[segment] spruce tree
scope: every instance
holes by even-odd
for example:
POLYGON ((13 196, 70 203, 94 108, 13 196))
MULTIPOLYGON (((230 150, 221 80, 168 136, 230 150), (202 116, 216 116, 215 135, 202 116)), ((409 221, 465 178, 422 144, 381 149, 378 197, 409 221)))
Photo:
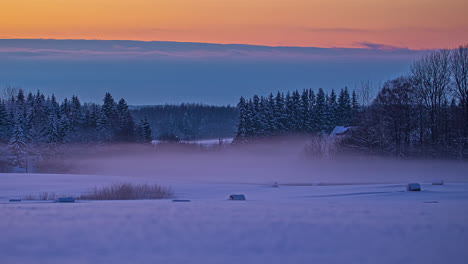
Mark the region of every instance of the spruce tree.
POLYGON ((60 106, 57 101, 55 95, 53 94, 50 99, 49 106, 49 111, 53 113, 56 113, 58 115, 60 112, 60 106))
POLYGON ((253 136, 257 136, 262 135, 263 131, 263 129, 261 121, 261 113, 262 115, 260 108, 260 99, 258 95, 254 95, 252 101, 252 114, 251 112, 252 118, 251 117, 252 132, 253 136))
POLYGON ((305 89, 302 93, 301 95, 301 99, 298 112, 299 112, 299 117, 300 117, 299 121, 300 125, 300 132, 307 132, 311 130, 311 126, 310 115, 310 111, 309 90, 305 89))
POLYGON ((274 135, 277 130, 277 123, 275 119, 275 113, 274 115, 275 105, 275 101, 274 97, 272 93, 270 93, 267 100, 266 99, 264 109, 265 113, 265 117, 267 125, 266 131, 268 136, 274 135))
POLYGON ((329 131, 333 130, 335 126, 340 122, 336 121, 338 120, 338 110, 337 97, 335 92, 334 89, 332 89, 327 99, 327 106, 325 122, 326 124, 326 130, 329 131))
POLYGON ((309 111, 307 123, 308 132, 316 132, 314 123, 316 119, 315 111, 314 110, 316 103, 316 97, 314 91, 311 89, 309 89, 309 106, 308 113, 309 111))
POLYGON ((239 111, 239 119, 237 127, 236 137, 236 141, 243 142, 245 142, 247 135, 247 128, 248 122, 247 117, 248 119, 247 112, 247 106, 244 97, 241 97, 237 106, 239 111))
POLYGON ((280 134, 286 131, 287 123, 287 119, 285 111, 285 108, 284 95, 279 92, 278 92, 275 98, 275 101, 273 113, 273 119, 275 130, 275 134, 280 134))
POLYGON ((345 126, 349 125, 351 121, 352 111, 351 101, 349 93, 347 87, 346 87, 340 91, 340 94, 338 100, 338 125, 345 126))
POLYGON ((98 128, 100 132, 100 137, 102 141, 112 141, 116 139, 116 135, 118 132, 119 124, 118 119, 117 106, 111 94, 106 92, 103 102, 104 102, 101 108, 101 112, 98 121, 98 128))
POLYGON ((134 141, 134 127, 135 125, 127 104, 124 98, 120 99, 117 106, 118 124, 117 138, 119 141, 128 142, 134 141))
POLYGON ((57 114, 55 113, 50 113, 49 118, 47 125, 47 129, 45 131, 44 136, 46 140, 46 143, 52 148, 50 149, 55 149, 61 142, 61 131, 59 118, 57 114))
POLYGON ((195 131, 194 125, 192 124, 190 115, 186 112, 185 112, 183 117, 182 120, 182 132, 185 137, 184 140, 193 140, 195 136, 194 129, 195 131))
POLYGON ((3 101, 1 99, 0 101, 0 143, 2 142, 6 142, 9 138, 9 133, 11 125, 11 123, 9 119, 9 115, 7 111, 6 107, 3 101))
POLYGON ((73 125, 77 127, 81 125, 83 117, 82 108, 81 102, 80 101, 77 96, 72 96, 70 104, 70 121, 73 125))
POLYGON ((285 131, 294 132, 295 118, 294 115, 294 107, 292 98, 290 92, 288 91, 285 98, 285 108, 286 122, 285 131))
POLYGON ((254 109, 253 103, 251 99, 249 99, 246 104, 247 108, 246 115, 246 136, 249 137, 254 137, 256 132, 255 127, 254 118, 253 120, 254 112, 255 112, 254 109))
POLYGON ((12 136, 9 141, 8 148, 10 156, 10 164, 15 167, 17 167, 24 168, 26 164, 27 152, 27 147, 26 138, 19 122, 16 122, 16 124, 13 130, 13 132, 12 136))
POLYGON ((138 130, 139 140, 142 143, 151 143, 152 141, 152 132, 151 127, 146 118, 145 120, 141 120, 137 127, 138 130))
POLYGON ((300 103, 301 105, 300 99, 300 95, 299 91, 295 90, 296 91, 293 91, 291 99, 292 99, 292 121, 291 119, 292 127, 292 131, 296 133, 301 131, 301 118, 300 103))
POLYGON ((358 118, 359 110, 359 105, 357 96, 355 90, 353 90, 352 93, 351 101, 352 109, 352 121, 356 122, 358 118))
POLYGON ((47 128, 48 115, 48 111, 44 95, 38 91, 31 99, 31 104, 28 110, 27 119, 28 119, 27 124, 31 138, 34 142, 44 142, 43 134, 45 129, 47 128))
POLYGON ((15 117, 16 122, 20 122, 21 128, 22 129, 26 128, 27 118, 27 107, 24 92, 21 88, 18 92, 15 103, 16 103, 14 110, 16 111, 11 114, 16 117, 16 119, 15 117))
POLYGON ((327 107, 325 94, 322 88, 320 88, 316 96, 316 103, 314 109, 315 116, 314 125, 314 130, 317 132, 325 132, 327 128, 326 119, 326 115, 327 107))

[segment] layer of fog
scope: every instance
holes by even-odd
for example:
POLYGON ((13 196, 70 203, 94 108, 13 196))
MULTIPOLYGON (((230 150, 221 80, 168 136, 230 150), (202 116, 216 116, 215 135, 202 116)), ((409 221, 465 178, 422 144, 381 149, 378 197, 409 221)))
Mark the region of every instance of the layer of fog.
POLYGON ((323 158, 309 156, 304 154, 305 140, 290 140, 278 142, 265 142, 256 144, 236 146, 218 146, 206 149, 202 149, 195 146, 179 145, 160 145, 152 146, 130 145, 117 145, 81 148, 74 146, 67 150, 67 158, 59 160, 68 167, 67 173, 135 177, 139 180, 145 179, 161 182, 209 183, 245 183, 266 184, 277 182, 284 184, 323 184, 402 183, 413 181, 424 182, 430 182, 437 179, 441 179, 447 182, 468 182, 468 166, 467 162, 451 161, 423 160, 411 160, 342 155, 323 158))

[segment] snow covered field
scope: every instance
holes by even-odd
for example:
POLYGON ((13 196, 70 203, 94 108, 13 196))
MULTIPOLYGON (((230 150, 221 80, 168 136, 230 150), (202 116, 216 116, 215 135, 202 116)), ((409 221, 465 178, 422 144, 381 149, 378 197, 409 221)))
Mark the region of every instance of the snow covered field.
MULTIPOLYGON (((461 175, 446 175, 452 180, 441 186, 432 185, 427 180, 422 186, 423 192, 404 192, 404 183, 351 184, 341 185, 287 184, 274 189, 269 182, 215 182, 187 181, 145 177, 76 175, 0 174, 0 263, 264 263, 468 263, 468 179, 461 171, 461 175), (187 203, 177 203, 170 200, 122 201, 85 201, 72 204, 62 204, 47 202, 28 202, 10 203, 8 199, 28 194, 50 191, 63 194, 80 194, 94 186, 123 181, 140 182, 161 182, 172 187, 178 198, 192 200, 187 203), (246 194, 247 201, 227 201, 228 196, 234 193, 246 194)), ((422 175, 419 180, 431 179, 436 175, 422 175)))
POLYGON ((116 146, 108 152, 90 151, 76 155, 65 161, 74 173, 68 174, 0 174, 0 264, 34 263, 294 263, 468 263, 468 163, 441 161, 417 161, 364 158, 311 159, 302 156, 303 142, 281 142, 275 145, 265 144, 200 151, 177 146, 173 149, 133 148, 129 146, 116 146), (124 182, 139 183, 156 183, 173 188, 177 199, 190 199, 190 203, 167 200, 121 201, 81 201, 73 204, 33 201, 9 202, 9 199, 44 192, 53 192, 60 195, 80 195, 94 187, 124 182), (405 192, 405 183, 422 182, 422 192, 405 192), (227 201, 230 194, 245 194, 247 201, 227 201), (432 180, 445 180, 445 185, 431 185, 432 180), (272 187, 274 182, 279 182, 279 188, 272 187))

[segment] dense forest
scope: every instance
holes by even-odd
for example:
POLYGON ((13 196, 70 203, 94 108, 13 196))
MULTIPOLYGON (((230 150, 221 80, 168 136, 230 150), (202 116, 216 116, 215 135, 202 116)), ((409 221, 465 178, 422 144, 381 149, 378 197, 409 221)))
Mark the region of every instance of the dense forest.
POLYGON ((137 120, 146 118, 150 125, 155 139, 166 139, 171 138, 183 140, 205 139, 234 137, 238 120, 238 111, 236 107, 226 106, 213 106, 198 104, 181 104, 179 105, 171 105, 151 106, 139 107, 135 109, 131 109, 131 113, 134 117, 137 120))
POLYGON ((236 136, 234 143, 246 143, 254 139, 295 134, 313 135, 326 139, 335 126, 349 127, 348 133, 334 142, 339 146, 338 151, 405 157, 437 157, 468 159, 468 45, 452 50, 442 50, 430 52, 412 64, 409 74, 385 82, 372 97, 371 88, 367 85, 351 90, 347 88, 329 91, 308 89, 260 96, 256 95, 248 99, 241 97, 237 107, 190 104, 139 107, 131 109, 123 98, 116 102, 110 93, 106 93, 102 104, 81 103, 76 95, 59 103, 54 96, 46 96, 39 91, 35 93, 26 93, 21 89, 7 88, 0 98, 0 169, 25 166, 29 156, 43 157, 66 152, 65 144, 128 143, 149 143, 154 138, 162 140, 188 140, 236 136))
POLYGON ((351 125, 356 118, 359 111, 359 107, 356 94, 354 91, 350 94, 346 87, 340 91, 338 97, 333 89, 329 94, 320 89, 315 95, 314 90, 310 89, 303 90, 302 92, 297 91, 289 92, 285 95, 279 92, 275 96, 271 94, 267 97, 261 97, 254 95, 252 99, 245 100, 242 96, 238 105, 239 111, 239 121, 236 136, 236 141, 247 142, 249 138, 265 137, 288 134, 309 133, 329 133, 336 125, 351 125))
POLYGON ((337 97, 333 90, 326 94, 320 88, 316 94, 313 90, 294 91, 285 95, 281 93, 264 97, 255 96, 248 100, 241 98, 238 105, 240 115, 235 142, 246 142, 253 138, 295 133, 306 133, 318 135, 328 134, 336 126, 350 126, 348 135, 340 141, 341 150, 349 150, 365 153, 387 155, 403 157, 407 156, 420 157, 439 157, 464 159, 468 158, 468 44, 453 50, 445 50, 433 51, 413 63, 410 74, 385 82, 373 100, 368 101, 369 91, 354 91, 350 93, 347 88, 342 89, 337 97))
POLYGON ((64 144, 83 143, 97 143, 134 142, 149 143, 152 139, 150 126, 146 120, 135 121, 130 112, 126 102, 123 98, 116 102, 110 93, 106 93, 102 105, 92 104, 82 104, 76 96, 58 103, 54 95, 47 97, 38 91, 34 94, 30 93, 26 95, 22 89, 5 89, 5 93, 0 102, 0 147, 1 153, 0 162, 7 163, 15 167, 24 167, 28 156, 42 156, 53 155, 62 152, 61 148, 64 144))
POLYGON ((110 93, 106 93, 102 105, 91 103, 81 103, 77 96, 72 96, 71 99, 65 98, 60 104, 54 95, 48 97, 39 91, 35 93, 26 93, 20 88, 5 87, 0 99, 0 171, 8 171, 14 168, 25 168, 27 162, 33 157, 43 159, 65 154, 67 144, 140 143, 149 143, 154 138, 167 141, 176 140, 188 140, 209 138, 230 137, 234 135, 238 117, 237 108, 228 106, 223 107, 192 104, 153 106, 130 108, 122 97, 117 103, 110 93))

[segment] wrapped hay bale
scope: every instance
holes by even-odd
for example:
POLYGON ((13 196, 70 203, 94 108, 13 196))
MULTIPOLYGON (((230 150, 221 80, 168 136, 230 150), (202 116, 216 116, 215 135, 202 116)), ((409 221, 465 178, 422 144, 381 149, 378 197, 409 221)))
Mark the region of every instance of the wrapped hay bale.
POLYGON ((74 203, 75 201, 76 200, 72 197, 61 197, 57 199, 56 202, 63 203, 74 203))
POLYGON ((246 200, 245 196, 242 194, 233 194, 229 196, 229 200, 246 200))
POLYGON ((421 191, 421 187, 419 183, 409 183, 408 185, 407 183, 406 190, 407 191, 421 191))

